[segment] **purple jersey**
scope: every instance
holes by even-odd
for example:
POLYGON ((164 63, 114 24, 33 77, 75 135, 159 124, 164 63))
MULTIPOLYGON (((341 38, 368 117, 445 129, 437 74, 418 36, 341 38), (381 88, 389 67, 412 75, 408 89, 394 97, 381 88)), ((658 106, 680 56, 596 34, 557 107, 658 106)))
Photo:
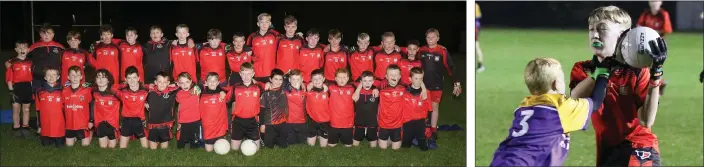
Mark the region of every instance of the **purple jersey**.
POLYGON ((499 146, 494 155, 494 158, 490 166, 561 166, 567 155, 569 148, 569 132, 586 129, 591 102, 591 99, 570 99, 558 94, 545 94, 543 95, 526 97, 514 114, 515 118, 509 131, 509 135, 499 146))

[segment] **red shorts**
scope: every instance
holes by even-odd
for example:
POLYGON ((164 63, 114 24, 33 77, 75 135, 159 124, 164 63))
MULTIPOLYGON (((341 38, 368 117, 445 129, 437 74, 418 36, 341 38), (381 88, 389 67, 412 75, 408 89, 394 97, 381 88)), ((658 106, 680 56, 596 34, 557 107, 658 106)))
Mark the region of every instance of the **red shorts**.
POLYGON ((436 103, 440 103, 440 102, 442 98, 442 94, 443 94, 442 90, 438 90, 434 91, 429 91, 428 98, 430 98, 432 102, 436 103))

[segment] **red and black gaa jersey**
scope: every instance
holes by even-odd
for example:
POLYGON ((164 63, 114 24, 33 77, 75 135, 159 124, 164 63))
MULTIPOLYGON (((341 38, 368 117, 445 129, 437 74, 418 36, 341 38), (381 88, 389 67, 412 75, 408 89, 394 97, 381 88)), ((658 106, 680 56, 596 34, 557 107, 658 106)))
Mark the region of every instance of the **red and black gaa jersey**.
POLYGON ((141 120, 145 120, 145 107, 147 96, 149 92, 146 88, 140 86, 136 91, 131 90, 129 86, 127 86, 122 88, 116 93, 122 103, 122 118, 138 118, 141 120))
POLYGON ((329 100, 329 96, 328 92, 324 92, 321 88, 314 88, 310 91, 306 93, 306 110, 308 114, 312 120, 318 123, 329 122, 330 120, 329 100))
POLYGON ((113 43, 106 44, 101 42, 91 46, 91 56, 89 56, 89 63, 96 69, 105 69, 111 73, 113 77, 114 81, 120 81, 119 78, 121 75, 120 68, 121 52, 117 44, 113 43))
POLYGON ((201 120, 201 115, 199 107, 200 100, 199 95, 194 95, 189 91, 181 90, 177 91, 179 92, 176 95, 176 100, 179 104, 178 109, 178 123, 189 123, 201 120))
MULTIPOLYGON (((84 75, 85 64, 90 53, 89 52, 82 49, 74 48, 69 48, 71 49, 67 49, 62 53, 61 72, 61 79, 60 77, 61 82, 59 83, 63 84, 67 83, 68 79, 69 72, 69 68, 73 66, 77 66, 81 68, 82 75, 83 73, 84 75)), ((81 81, 85 81, 85 76, 84 76, 81 81)))
POLYGON ((387 54, 384 50, 380 50, 382 51, 376 53, 374 57, 375 69, 374 73, 375 75, 375 79, 380 80, 386 79, 385 78, 387 67, 393 64, 398 64, 399 62, 402 58, 401 54, 399 52, 393 51, 387 54))
POLYGON ((26 58, 24 59, 13 58, 9 60, 8 61, 11 65, 9 69, 6 70, 6 82, 16 83, 25 82, 32 82, 32 70, 33 64, 30 60, 26 58))
POLYGON ((411 74, 411 72, 410 72, 413 67, 421 67, 422 65, 420 60, 418 60, 410 61, 409 59, 403 58, 405 59, 401 59, 401 60, 398 64, 400 68, 401 74, 401 83, 406 85, 410 85, 411 83, 411 78, 410 80, 411 74))
POLYGON ((226 66, 226 62, 227 56, 225 52, 225 43, 221 43, 215 48, 210 47, 208 44, 203 45, 199 52, 200 58, 201 76, 200 80, 205 81, 208 73, 213 72, 217 73, 219 77, 219 82, 221 83, 225 82, 226 78, 225 74, 226 66))
POLYGON ((120 67, 120 81, 124 81, 126 77, 124 73, 128 67, 133 66, 137 67, 140 82, 144 83, 144 70, 143 65, 144 63, 143 58, 144 54, 142 45, 136 43, 132 45, 125 41, 122 41, 119 45, 122 55, 120 67))
POLYGON ((252 62, 252 51, 250 47, 244 46, 244 48, 240 51, 239 52, 235 50, 228 51, 226 55, 227 55, 228 63, 230 70, 233 72, 239 73, 241 65, 246 62, 252 62))
POLYGON ((247 39, 246 45, 251 47, 253 51, 254 63, 255 77, 268 77, 276 65, 276 55, 278 43, 278 39, 279 33, 272 29, 263 35, 258 32, 254 32, 249 35, 247 39))
POLYGON ((234 102, 235 102, 235 106, 233 110, 233 117, 242 118, 252 118, 260 114, 260 96, 262 92, 260 86, 256 84, 245 85, 243 84, 237 84, 231 88, 232 93, 234 102))
POLYGON ((62 96, 64 99, 64 106, 63 108, 65 116, 66 121, 66 130, 75 130, 88 129, 88 125, 90 118, 90 103, 92 100, 92 88, 81 85, 78 88, 74 89, 70 86, 64 87, 62 92, 62 96))
POLYGON ((39 106, 37 110, 41 111, 41 114, 39 114, 39 118, 41 127, 41 136, 50 137, 63 137, 65 134, 65 121, 63 111, 63 107, 64 101, 62 98, 62 87, 57 83, 53 86, 48 85, 45 81, 45 83, 36 83, 43 85, 38 89, 36 94, 38 106, 39 106))
POLYGON ((382 86, 379 93, 380 99, 378 115, 378 123, 380 128, 389 129, 393 129, 402 127, 403 123, 403 109, 406 104, 405 97, 406 91, 405 86, 399 84, 393 87, 387 84, 382 86))
POLYGON ((306 113, 305 106, 306 94, 305 90, 301 89, 301 90, 293 88, 289 86, 289 87, 286 91, 287 100, 288 104, 288 115, 287 122, 290 123, 306 123, 306 113))
POLYGON ((218 137, 224 136, 228 129, 227 107, 227 103, 231 98, 232 93, 223 89, 224 88, 217 87, 214 91, 204 87, 200 96, 200 101, 199 106, 202 121, 203 131, 203 138, 206 140, 212 139, 218 137), (221 101, 220 98, 220 92, 227 91, 228 92, 225 99, 221 101))
MULTIPOLYGON (((192 77, 196 78, 196 63, 199 59, 197 53, 194 48, 190 48, 185 44, 177 44, 176 46, 172 46, 171 51, 171 58, 173 65, 173 78, 178 78, 179 73, 185 72, 189 73, 192 77)), ((198 82, 195 79, 194 82, 198 82)))
POLYGON ((299 63, 300 57, 299 59, 300 49, 303 47, 304 41, 303 37, 296 36, 289 38, 282 34, 278 43, 276 67, 286 73, 290 70, 294 69, 298 69, 299 63))
POLYGON ((330 99, 329 103, 330 115, 330 123, 331 127, 336 128, 352 128, 354 124, 354 114, 355 116, 354 107, 354 101, 352 100, 352 96, 355 91, 355 87, 349 84, 344 86, 338 86, 337 84, 329 85, 330 99))
POLYGON ((119 128, 120 109, 121 103, 116 93, 119 90, 115 88, 109 88, 105 91, 101 91, 97 88, 93 88, 92 93, 93 99, 94 121, 95 126, 102 122, 106 122, 112 126, 112 127, 119 128))
POLYGON ((352 76, 351 80, 356 80, 361 76, 362 72, 367 71, 373 72, 374 70, 374 58, 373 60, 374 53, 371 49, 367 49, 364 51, 360 51, 358 50, 351 53, 350 60, 349 60, 351 71, 352 76))
POLYGON ((299 56, 300 54, 299 69, 301 70, 302 76, 304 83, 307 83, 311 81, 311 74, 313 70, 317 69, 322 68, 324 61, 324 52, 325 54, 323 47, 320 45, 315 45, 317 46, 313 48, 309 48, 306 44, 306 46, 300 49, 300 51, 299 56))
POLYGON ((325 52, 324 57, 324 67, 323 65, 324 72, 324 76, 326 80, 334 80, 335 78, 335 71, 340 68, 347 68, 348 66, 348 57, 347 50, 342 47, 342 45, 338 51, 333 51, 325 52))

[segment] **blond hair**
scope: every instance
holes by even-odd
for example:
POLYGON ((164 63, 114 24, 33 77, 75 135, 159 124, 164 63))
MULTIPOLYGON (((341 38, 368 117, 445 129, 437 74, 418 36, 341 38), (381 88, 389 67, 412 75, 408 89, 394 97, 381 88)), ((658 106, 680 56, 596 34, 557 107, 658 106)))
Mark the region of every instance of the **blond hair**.
POLYGON ((630 15, 624 10, 618 7, 614 6, 603 6, 605 7, 600 7, 596 9, 591 12, 588 18, 588 21, 589 25, 595 24, 601 21, 610 21, 621 25, 621 29, 627 29, 631 27, 632 23, 630 15))
POLYGON ((369 40, 370 38, 370 36, 366 33, 361 33, 359 34, 357 39, 361 41, 362 40, 369 40))
POLYGON ((527 86, 531 94, 536 95, 544 94, 552 89, 552 82, 564 76, 561 65, 556 59, 550 58, 537 58, 530 61, 527 65, 524 72, 524 79, 527 86))
POLYGON ((258 21, 261 21, 265 19, 271 20, 271 15, 267 13, 262 13, 257 16, 258 21))

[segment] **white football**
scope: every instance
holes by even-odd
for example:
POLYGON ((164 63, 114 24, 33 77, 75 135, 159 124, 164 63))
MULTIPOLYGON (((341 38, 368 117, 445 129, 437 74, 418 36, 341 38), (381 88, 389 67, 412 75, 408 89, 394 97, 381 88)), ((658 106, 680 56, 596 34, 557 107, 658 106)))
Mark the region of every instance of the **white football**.
POLYGON ((255 154, 258 150, 257 146, 253 140, 248 140, 250 139, 243 141, 240 147, 241 152, 246 156, 251 156, 255 154))
POLYGON ((214 151, 218 154, 223 155, 227 154, 230 150, 231 149, 230 144, 226 139, 218 139, 214 144, 214 151))
POLYGON ((656 40, 659 36, 658 32, 650 28, 641 26, 632 29, 627 33, 623 40, 621 44, 621 54, 622 58, 620 61, 632 67, 636 68, 640 68, 649 67, 652 63, 652 58, 648 54, 651 50, 650 46, 648 42, 652 40, 656 40))

